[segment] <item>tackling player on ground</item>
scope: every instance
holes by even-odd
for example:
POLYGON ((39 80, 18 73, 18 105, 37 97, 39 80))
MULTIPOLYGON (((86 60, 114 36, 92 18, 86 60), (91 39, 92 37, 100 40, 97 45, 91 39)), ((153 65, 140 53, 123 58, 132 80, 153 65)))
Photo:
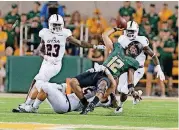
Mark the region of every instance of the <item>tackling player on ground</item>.
MULTIPOLYGON (((23 109, 25 105, 33 104, 40 90, 40 86, 46 82, 50 81, 49 80, 60 72, 62 65, 62 59, 64 55, 65 51, 66 41, 68 41, 73 44, 80 47, 91 48, 100 49, 104 49, 104 45, 98 45, 96 46, 91 44, 84 41, 80 41, 73 37, 71 31, 68 29, 64 28, 64 23, 63 19, 60 15, 56 14, 52 14, 54 15, 51 15, 48 21, 49 26, 48 30, 47 28, 42 29, 39 33, 39 37, 42 39, 40 44, 38 48, 35 52, 36 55, 40 55, 43 59, 39 72, 35 77, 30 87, 25 103, 22 104, 18 107, 23 109)), ((34 103, 39 104, 38 100, 34 103)), ((17 109, 13 109, 14 112, 17 109)))
MULTIPOLYGON (((118 43, 125 49, 129 47, 131 42, 134 41, 142 45, 142 51, 140 55, 136 57, 136 60, 139 62, 140 66, 134 73, 134 82, 132 85, 133 87, 136 86, 136 85, 143 76, 144 72, 144 64, 146 57, 145 53, 146 54, 152 57, 154 64, 156 65, 157 77, 159 77, 161 81, 165 80, 165 77, 160 66, 160 65, 159 61, 157 57, 153 52, 148 45, 149 45, 149 43, 148 39, 144 36, 138 36, 138 33, 139 29, 138 24, 134 21, 131 21, 127 22, 127 27, 125 31, 124 29, 124 35, 121 35, 118 40, 118 43)), ((126 100, 127 100, 127 96, 129 92, 128 83, 128 75, 129 74, 125 73, 119 76, 119 83, 117 89, 121 94, 120 98, 119 107, 114 111, 117 113, 119 113, 123 111, 123 105, 126 100)), ((103 36, 104 37, 108 38, 108 42, 105 42, 108 44, 105 44, 107 48, 111 49, 112 45, 109 41, 110 40, 109 37, 113 32, 118 31, 118 28, 114 28, 104 33, 103 36)), ((138 102, 136 102, 135 98, 133 103, 135 104, 138 102)))

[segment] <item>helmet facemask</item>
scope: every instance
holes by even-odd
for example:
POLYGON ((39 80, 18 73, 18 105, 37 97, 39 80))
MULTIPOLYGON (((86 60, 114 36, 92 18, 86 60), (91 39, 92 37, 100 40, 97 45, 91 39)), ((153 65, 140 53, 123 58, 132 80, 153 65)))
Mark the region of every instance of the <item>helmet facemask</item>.
POLYGON ((50 28, 52 32, 57 33, 59 33, 62 29, 62 25, 57 23, 50 23, 49 29, 50 28))
POLYGON ((138 33, 138 31, 136 30, 126 30, 126 36, 131 40, 135 39, 138 33))
POLYGON ((138 24, 134 21, 131 21, 127 22, 127 27, 124 34, 125 35, 130 39, 128 40, 134 40, 138 34, 139 29, 138 24))

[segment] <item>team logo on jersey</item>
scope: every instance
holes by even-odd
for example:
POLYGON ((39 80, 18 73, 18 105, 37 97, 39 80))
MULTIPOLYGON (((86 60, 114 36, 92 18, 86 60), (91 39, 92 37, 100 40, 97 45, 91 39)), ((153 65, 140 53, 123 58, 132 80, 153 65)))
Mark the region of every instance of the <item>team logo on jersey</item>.
POLYGON ((47 43, 60 43, 60 40, 56 39, 56 37, 52 37, 54 38, 47 40, 47 43))

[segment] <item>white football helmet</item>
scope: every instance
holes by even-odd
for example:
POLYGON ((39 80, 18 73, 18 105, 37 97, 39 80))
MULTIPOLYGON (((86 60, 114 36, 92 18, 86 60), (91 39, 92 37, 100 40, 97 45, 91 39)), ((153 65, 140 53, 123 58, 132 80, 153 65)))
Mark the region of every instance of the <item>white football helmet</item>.
POLYGON ((54 15, 51 15, 48 21, 49 29, 54 33, 58 33, 63 29, 64 25, 64 21, 62 17, 63 16, 61 16, 57 14, 52 14, 54 15))
POLYGON ((124 30, 124 35, 125 35, 131 40, 135 39, 138 34, 139 30, 139 28, 138 24, 134 21, 128 21, 127 23, 127 27, 125 31, 124 30))

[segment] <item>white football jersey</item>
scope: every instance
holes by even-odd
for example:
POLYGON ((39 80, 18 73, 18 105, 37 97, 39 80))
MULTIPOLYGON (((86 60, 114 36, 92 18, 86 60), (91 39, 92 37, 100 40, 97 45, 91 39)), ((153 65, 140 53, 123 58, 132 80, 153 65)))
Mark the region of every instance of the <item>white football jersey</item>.
POLYGON ((50 57, 50 58, 54 58, 52 59, 57 62, 61 61, 64 55, 65 51, 66 39, 70 36, 72 35, 71 31, 68 29, 63 28, 63 30, 57 34, 56 33, 52 33, 49 29, 45 28, 43 28, 39 33, 39 37, 40 37, 44 40, 45 44, 45 49, 46 55, 50 57))
MULTIPOLYGON (((120 43, 123 48, 129 47, 128 46, 131 42, 127 36, 123 35, 121 35, 118 39, 118 43, 120 43)), ((145 47, 149 45, 149 43, 148 39, 144 36, 138 36, 133 40, 131 41, 136 41, 140 42, 143 46, 144 47, 145 47)), ((144 65, 146 58, 146 54, 145 56, 144 51, 142 51, 141 54, 136 57, 136 60, 139 62, 140 66, 144 66, 144 65)))

